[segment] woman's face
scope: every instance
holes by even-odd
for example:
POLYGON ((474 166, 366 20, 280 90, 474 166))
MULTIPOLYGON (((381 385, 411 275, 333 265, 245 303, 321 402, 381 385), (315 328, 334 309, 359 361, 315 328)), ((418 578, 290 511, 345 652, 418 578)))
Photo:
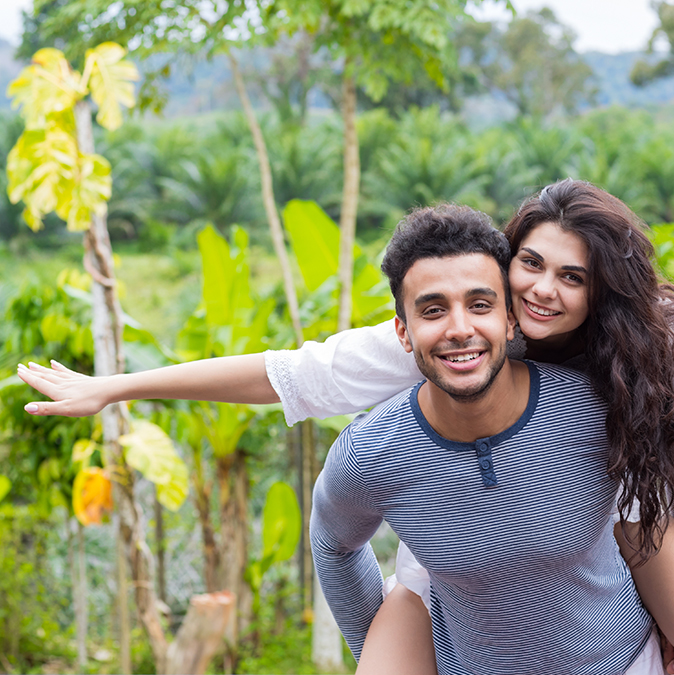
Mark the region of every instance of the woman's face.
POLYGON ((536 227, 524 238, 516 255, 511 262, 509 273, 514 313, 525 336, 536 341, 541 340, 552 345, 564 345, 578 327, 582 325, 588 314, 588 253, 586 245, 576 234, 562 230, 556 223, 546 222, 536 227))

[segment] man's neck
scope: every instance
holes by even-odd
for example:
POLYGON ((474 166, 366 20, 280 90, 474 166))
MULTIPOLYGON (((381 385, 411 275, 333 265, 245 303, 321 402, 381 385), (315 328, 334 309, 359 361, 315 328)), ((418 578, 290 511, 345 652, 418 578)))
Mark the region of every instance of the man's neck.
POLYGON ((494 436, 512 426, 521 416, 527 407, 530 385, 528 368, 523 362, 506 360, 503 367, 484 396, 476 400, 462 401, 452 397, 428 380, 418 391, 418 401, 425 418, 437 433, 450 440, 461 442, 472 442, 479 438, 494 436))

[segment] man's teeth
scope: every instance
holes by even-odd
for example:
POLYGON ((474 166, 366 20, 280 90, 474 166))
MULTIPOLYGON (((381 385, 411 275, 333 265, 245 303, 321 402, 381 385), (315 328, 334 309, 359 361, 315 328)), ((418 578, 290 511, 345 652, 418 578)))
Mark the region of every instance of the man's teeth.
POLYGON ((448 357, 448 360, 454 362, 463 362, 473 360, 480 356, 480 351, 475 353, 465 354, 454 357, 448 357))
POLYGON ((544 316, 551 316, 555 315, 560 314, 560 312, 549 310, 533 305, 527 301, 525 301, 528 308, 535 313, 544 316))

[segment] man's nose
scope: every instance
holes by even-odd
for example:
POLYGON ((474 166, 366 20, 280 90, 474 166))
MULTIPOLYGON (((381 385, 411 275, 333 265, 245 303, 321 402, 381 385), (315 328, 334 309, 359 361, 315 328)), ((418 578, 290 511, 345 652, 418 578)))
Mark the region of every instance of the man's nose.
POLYGON ((462 343, 472 337, 475 333, 471 314, 464 309, 457 309, 449 313, 448 322, 446 329, 446 338, 451 341, 462 343))

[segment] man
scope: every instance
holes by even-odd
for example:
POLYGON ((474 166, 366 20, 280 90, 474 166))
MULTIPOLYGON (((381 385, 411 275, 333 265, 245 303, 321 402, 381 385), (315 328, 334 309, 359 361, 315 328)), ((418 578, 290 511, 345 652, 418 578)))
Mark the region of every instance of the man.
POLYGON ((640 603, 627 568, 618 561, 609 514, 615 498, 616 484, 607 477, 604 409, 584 375, 557 367, 508 360, 505 346, 514 333, 507 283, 509 246, 484 215, 464 207, 447 205, 415 211, 398 226, 382 263, 396 301, 396 330, 405 349, 412 352, 427 381, 388 401, 348 426, 333 446, 315 488, 311 536, 316 568, 327 600, 353 653, 359 657, 367 630, 381 603, 382 577, 368 541, 384 518, 427 570, 431 580, 431 614, 439 674, 502 673, 542 675, 552 666, 555 673, 624 673, 648 638, 652 620, 640 603))

